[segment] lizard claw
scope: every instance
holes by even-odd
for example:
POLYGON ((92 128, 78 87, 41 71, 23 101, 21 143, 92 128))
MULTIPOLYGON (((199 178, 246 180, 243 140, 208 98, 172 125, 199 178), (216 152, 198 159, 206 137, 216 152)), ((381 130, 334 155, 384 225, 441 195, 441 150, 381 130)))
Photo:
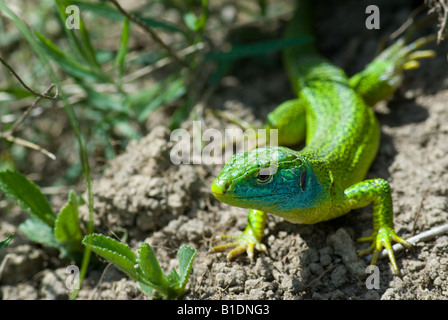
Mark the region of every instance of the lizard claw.
POLYGON ((402 48, 402 56, 405 57, 403 64, 403 70, 409 70, 413 69, 418 68, 420 64, 417 60, 427 58, 432 58, 436 56, 435 50, 418 50, 422 47, 436 40, 436 35, 430 35, 425 37, 420 38, 402 48))
POLYGON ((368 248, 359 252, 359 255, 362 256, 372 253, 371 265, 375 265, 377 261, 378 257, 381 252, 383 248, 385 248, 389 257, 390 262, 391 262, 394 275, 400 276, 400 272, 396 262, 394 254, 391 243, 393 241, 397 242, 403 245, 408 248, 412 248, 412 244, 398 236, 392 228, 383 227, 378 230, 373 232, 371 236, 357 239, 358 242, 372 242, 371 246, 368 248))
POLYGON ((231 239, 235 240, 221 245, 215 246, 208 250, 208 254, 213 253, 226 251, 231 250, 227 255, 227 258, 229 261, 238 256, 246 252, 252 264, 255 251, 256 250, 267 252, 267 247, 263 244, 258 241, 253 235, 244 232, 238 236, 234 236, 222 235, 220 239, 231 239))

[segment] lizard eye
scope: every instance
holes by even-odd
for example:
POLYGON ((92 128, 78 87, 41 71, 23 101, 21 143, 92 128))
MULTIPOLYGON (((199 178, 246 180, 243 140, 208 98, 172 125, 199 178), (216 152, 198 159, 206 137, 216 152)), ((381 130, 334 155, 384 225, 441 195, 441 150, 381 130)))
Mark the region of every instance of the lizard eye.
POLYGON ((259 172, 257 178, 257 182, 262 183, 267 183, 271 181, 273 177, 273 175, 268 168, 262 168, 259 172))

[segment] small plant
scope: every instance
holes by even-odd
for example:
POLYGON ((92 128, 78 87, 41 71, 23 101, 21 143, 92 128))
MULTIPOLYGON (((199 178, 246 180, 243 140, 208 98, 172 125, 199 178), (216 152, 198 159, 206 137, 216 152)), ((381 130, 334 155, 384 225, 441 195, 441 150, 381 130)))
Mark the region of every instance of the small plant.
POLYGON ((2 249, 8 245, 13 238, 14 236, 14 234, 12 234, 2 241, 0 241, 0 249, 2 249))
POLYGON ((64 256, 80 261, 83 250, 81 243, 82 236, 78 214, 78 200, 74 191, 70 191, 67 203, 56 216, 49 203, 41 191, 38 186, 21 174, 15 171, 5 170, 7 171, 0 171, 0 190, 2 191, 26 212, 30 217, 17 228, 35 242, 59 249, 64 256))
POLYGON ((147 294, 156 298, 173 299, 183 295, 186 287, 194 258, 196 254, 196 250, 185 244, 180 247, 178 251, 179 272, 174 268, 167 276, 162 270, 151 246, 146 243, 141 244, 138 249, 138 256, 136 257, 133 251, 126 245, 106 236, 99 234, 90 234, 83 239, 82 243, 100 256, 111 262, 117 267, 138 283, 141 289, 147 294))

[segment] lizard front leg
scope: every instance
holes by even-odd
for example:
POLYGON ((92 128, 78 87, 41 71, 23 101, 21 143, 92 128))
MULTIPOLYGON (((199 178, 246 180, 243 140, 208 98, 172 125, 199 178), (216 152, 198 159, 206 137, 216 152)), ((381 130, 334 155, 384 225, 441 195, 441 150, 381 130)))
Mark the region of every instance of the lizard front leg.
POLYGON ((347 196, 350 209, 354 209, 364 207, 372 203, 373 207, 373 233, 368 237, 359 238, 358 242, 372 242, 371 247, 360 252, 360 256, 373 253, 371 263, 372 265, 376 264, 378 256, 382 249, 386 248, 395 275, 399 275, 400 272, 395 259, 391 243, 393 241, 400 243, 409 248, 413 245, 395 234, 393 220, 393 210, 391 194, 389 183, 385 179, 377 178, 379 179, 366 180, 356 184, 345 190, 345 195, 347 196))
POLYGON ((232 249, 227 255, 228 260, 230 260, 237 256, 247 252, 249 259, 253 262, 254 253, 255 249, 266 252, 267 250, 266 246, 261 242, 265 227, 267 218, 267 213, 259 210, 250 209, 249 212, 247 225, 244 231, 238 236, 221 235, 221 239, 232 239, 233 241, 213 247, 208 252, 211 253, 226 251, 232 249))

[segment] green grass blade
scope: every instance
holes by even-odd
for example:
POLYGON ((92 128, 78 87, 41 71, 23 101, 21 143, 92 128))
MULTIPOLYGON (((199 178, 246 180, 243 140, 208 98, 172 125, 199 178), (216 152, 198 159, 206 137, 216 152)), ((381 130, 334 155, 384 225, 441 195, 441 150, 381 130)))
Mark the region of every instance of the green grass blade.
POLYGON ((8 88, 2 88, 0 91, 1 92, 7 93, 13 96, 17 99, 21 99, 33 96, 34 95, 27 90, 22 88, 23 87, 12 86, 8 88))
POLYGON ((67 55, 57 48, 58 47, 48 39, 41 34, 37 32, 35 34, 39 39, 41 44, 44 51, 58 63, 60 67, 72 76, 76 78, 85 79, 90 79, 90 80, 106 82, 107 78, 103 75, 94 72, 87 67, 77 62, 75 58, 67 55))
MULTIPOLYGON (((78 1, 74 0, 76 1, 71 1, 72 4, 79 6, 80 9, 87 10, 98 15, 114 21, 122 21, 125 17, 117 10, 113 7, 106 3, 95 3, 83 1, 78 1)), ((154 28, 160 28, 166 31, 171 32, 186 33, 181 29, 175 25, 167 22, 163 22, 152 18, 146 18, 137 13, 133 12, 131 14, 142 22, 149 27, 154 28)))
POLYGON ((249 44, 239 45, 234 46, 230 51, 226 52, 211 52, 205 56, 205 61, 213 60, 218 61, 235 60, 247 57, 259 55, 281 50, 291 47, 303 45, 311 42, 314 39, 311 37, 297 37, 293 38, 285 38, 272 40, 249 44))
POLYGON ((119 76, 121 80, 124 73, 125 67, 125 58, 127 54, 128 50, 128 45, 130 30, 130 24, 129 19, 125 18, 123 24, 122 33, 119 50, 115 58, 114 65, 118 68, 119 72, 119 76))
POLYGON ((66 27, 66 23, 68 15, 66 12, 66 7, 62 5, 61 1, 57 0, 55 0, 60 18, 62 23, 62 28, 64 31, 71 46, 74 50, 78 57, 83 59, 88 62, 88 58, 83 47, 79 40, 75 34, 74 29, 68 28, 66 27))
POLYGON ((194 98, 190 95, 188 95, 184 102, 182 106, 181 106, 175 111, 171 117, 171 122, 168 129, 173 130, 179 127, 184 120, 187 119, 191 112, 195 103, 194 98))
POLYGON ((151 112, 152 112, 159 107, 165 104, 175 100, 179 98, 186 93, 186 88, 184 79, 182 77, 174 80, 170 77, 168 81, 172 83, 167 84, 167 87, 163 86, 162 87, 158 95, 153 98, 150 102, 145 105, 138 114, 138 120, 141 122, 146 121, 151 112))
POLYGON ((43 63, 45 68, 49 71, 51 70, 48 59, 47 60, 44 52, 37 42, 33 34, 29 30, 28 28, 16 14, 11 10, 9 8, 4 2, 5 1, 0 0, 0 9, 6 16, 19 30, 26 39, 31 46, 33 50, 39 57, 43 63))
POLYGON ((124 272, 134 280, 137 281, 138 277, 137 272, 135 268, 136 261, 135 256, 133 252, 128 246, 117 241, 109 237, 96 233, 85 236, 82 243, 87 247, 100 256, 112 263, 118 268, 124 272))
POLYGON ((207 24, 209 13, 209 0, 202 0, 202 10, 201 14, 199 18, 197 27, 199 31, 201 31, 205 30, 207 24))
POLYGON ((129 111, 126 104, 121 101, 114 100, 115 97, 111 95, 102 94, 91 87, 81 82, 77 83, 85 90, 88 95, 89 105, 93 106, 100 110, 108 112, 113 111, 120 112, 128 115, 129 111))
POLYGON ((8 170, 0 172, 0 189, 17 204, 28 214, 32 217, 39 219, 52 228, 54 227, 56 217, 49 203, 36 184, 29 180, 23 175, 15 171, 10 171, 8 170))
POLYGON ((94 69, 98 72, 101 69, 96 58, 95 52, 91 44, 90 37, 88 33, 80 16, 79 17, 79 28, 77 28, 80 34, 81 38, 80 40, 76 34, 76 28, 67 28, 65 24, 70 14, 66 12, 66 8, 71 5, 70 1, 60 0, 55 0, 58 10, 60 18, 64 27, 63 28, 74 50, 76 50, 79 56, 94 69))
POLYGON ((184 31, 176 26, 175 25, 164 22, 151 18, 142 17, 141 15, 134 13, 133 14, 133 15, 147 26, 153 28, 160 28, 170 32, 176 32, 184 34, 184 31))
POLYGON ((4 248, 5 247, 10 243, 14 236, 14 234, 11 235, 7 237, 7 238, 0 242, 0 249, 4 248))
POLYGON ((85 11, 89 11, 99 16, 115 21, 122 21, 124 17, 121 13, 107 3, 98 2, 100 3, 98 3, 82 1, 71 1, 72 4, 78 6, 81 10, 85 11))
POLYGON ((81 35, 81 39, 83 46, 84 47, 88 57, 88 61, 90 61, 92 67, 97 67, 99 72, 101 69, 96 57, 95 49, 93 48, 89 33, 85 27, 83 21, 80 17, 80 26, 79 24, 80 29, 79 30, 81 35))

